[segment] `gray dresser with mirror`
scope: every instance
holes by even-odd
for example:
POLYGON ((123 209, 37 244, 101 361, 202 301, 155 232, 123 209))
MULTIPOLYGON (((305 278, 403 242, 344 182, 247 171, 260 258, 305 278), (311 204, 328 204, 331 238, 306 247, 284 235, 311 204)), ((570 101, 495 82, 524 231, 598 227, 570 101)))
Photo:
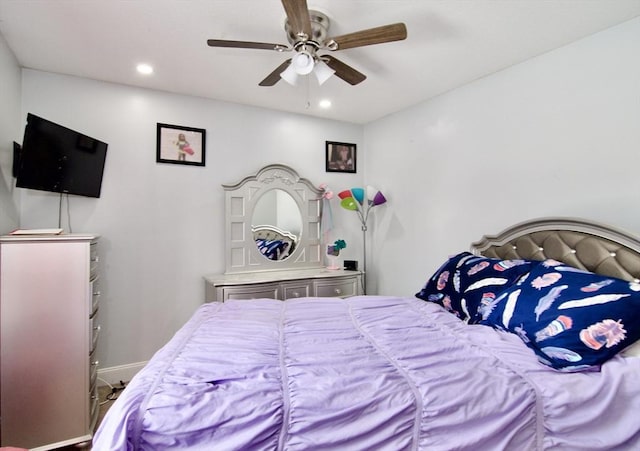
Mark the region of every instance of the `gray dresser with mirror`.
POLYGON ((322 242, 321 218, 322 214, 322 190, 317 188, 308 180, 299 176, 295 170, 283 164, 271 164, 235 184, 223 185, 225 193, 225 273, 205 275, 205 302, 260 298, 285 299, 311 296, 346 297, 362 293, 362 276, 360 271, 330 270, 323 265, 325 243, 322 242))

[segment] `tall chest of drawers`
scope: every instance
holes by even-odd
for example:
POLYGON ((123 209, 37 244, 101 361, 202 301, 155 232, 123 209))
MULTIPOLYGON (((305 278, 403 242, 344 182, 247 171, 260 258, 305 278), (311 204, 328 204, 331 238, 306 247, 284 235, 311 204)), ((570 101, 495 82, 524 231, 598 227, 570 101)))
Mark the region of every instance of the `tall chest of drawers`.
POLYGON ((99 332, 99 298, 98 237, 94 235, 66 234, 68 235, 6 236, 0 238, 0 445, 45 450, 91 441, 98 415, 99 403, 97 392, 97 363, 95 353, 99 332))

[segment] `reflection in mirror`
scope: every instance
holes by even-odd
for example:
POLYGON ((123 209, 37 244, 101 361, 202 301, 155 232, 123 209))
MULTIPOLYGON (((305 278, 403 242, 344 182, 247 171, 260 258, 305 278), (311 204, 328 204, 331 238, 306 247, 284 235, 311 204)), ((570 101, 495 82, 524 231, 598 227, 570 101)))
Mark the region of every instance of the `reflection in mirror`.
POLYGON ((302 230, 302 218, 298 206, 292 196, 284 190, 274 189, 265 192, 256 202, 251 220, 253 238, 261 254, 268 259, 278 261, 284 260, 292 254, 300 238, 302 230))

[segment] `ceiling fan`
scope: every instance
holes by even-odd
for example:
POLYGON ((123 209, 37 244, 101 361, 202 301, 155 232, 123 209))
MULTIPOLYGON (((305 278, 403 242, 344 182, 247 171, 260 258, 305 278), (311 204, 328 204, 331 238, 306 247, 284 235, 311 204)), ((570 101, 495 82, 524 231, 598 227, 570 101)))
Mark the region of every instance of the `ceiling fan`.
POLYGON ((282 0, 287 18, 285 25, 289 45, 257 42, 211 39, 206 42, 210 47, 223 47, 274 50, 279 52, 296 51, 295 55, 281 64, 258 85, 263 86, 274 86, 281 78, 295 86, 299 75, 306 75, 313 72, 321 85, 334 74, 351 85, 356 85, 366 79, 365 75, 329 54, 319 55, 318 52, 325 50, 330 52, 376 44, 404 40, 407 36, 407 31, 404 23, 391 24, 328 38, 329 20, 325 14, 308 8, 306 0, 282 0))

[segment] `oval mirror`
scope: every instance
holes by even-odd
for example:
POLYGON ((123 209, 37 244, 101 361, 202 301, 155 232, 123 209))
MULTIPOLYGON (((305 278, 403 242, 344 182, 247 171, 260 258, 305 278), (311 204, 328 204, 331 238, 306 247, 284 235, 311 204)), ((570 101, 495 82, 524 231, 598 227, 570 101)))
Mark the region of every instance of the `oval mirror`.
POLYGON ((260 253, 269 260, 278 261, 286 260, 294 252, 302 234, 302 216, 297 204, 292 195, 281 189, 272 189, 265 192, 255 203, 251 222, 253 238, 260 253))

